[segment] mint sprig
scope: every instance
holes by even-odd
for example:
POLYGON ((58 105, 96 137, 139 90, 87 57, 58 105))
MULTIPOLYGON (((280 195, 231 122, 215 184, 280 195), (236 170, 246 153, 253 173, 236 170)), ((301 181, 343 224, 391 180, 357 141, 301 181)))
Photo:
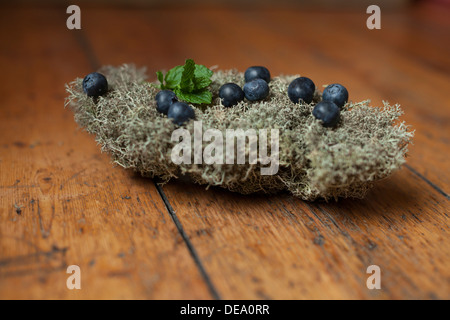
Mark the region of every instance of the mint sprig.
POLYGON ((210 78, 214 72, 203 65, 198 65, 191 59, 186 59, 184 66, 177 66, 167 72, 165 77, 161 71, 156 72, 159 83, 162 90, 167 89, 174 91, 174 92, 180 100, 196 104, 210 104, 212 100, 212 95, 208 88, 212 81, 210 78))

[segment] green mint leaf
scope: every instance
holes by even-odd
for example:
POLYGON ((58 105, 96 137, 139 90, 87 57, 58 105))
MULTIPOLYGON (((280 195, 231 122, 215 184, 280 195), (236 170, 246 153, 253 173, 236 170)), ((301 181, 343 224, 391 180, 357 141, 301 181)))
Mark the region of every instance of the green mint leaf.
POLYGON ((194 89, 195 91, 199 90, 204 89, 209 86, 212 82, 213 81, 208 78, 195 78, 193 79, 194 89))
POLYGON ((164 90, 165 89, 164 82, 164 77, 162 72, 161 71, 157 71, 156 74, 157 74, 157 78, 161 85, 160 86, 161 90, 164 90))
POLYGON ((193 78, 194 86, 194 90, 198 90, 201 89, 208 87, 212 82, 210 78, 214 72, 212 71, 203 65, 195 65, 194 80, 193 78))
POLYGON ((192 59, 187 59, 184 65, 177 66, 168 71, 164 77, 161 71, 156 72, 161 89, 168 89, 173 90, 179 99, 190 103, 199 104, 205 103, 210 104, 212 100, 212 94, 207 88, 212 82, 211 77, 214 72, 203 65, 196 65, 192 59))
POLYGON ((212 95, 210 91, 206 89, 205 90, 197 91, 191 93, 187 93, 182 91, 176 90, 176 94, 179 99, 190 103, 199 104, 210 104, 212 100, 212 95))
POLYGON ((169 89, 174 89, 179 86, 184 68, 184 66, 176 66, 167 72, 165 79, 166 84, 165 87, 169 89))
POLYGON ((180 82, 180 89, 184 92, 192 92, 194 88, 194 83, 193 83, 195 67, 195 62, 191 59, 187 59, 183 68, 183 70, 180 82))
POLYGON ((195 78, 208 78, 208 79, 213 75, 213 71, 209 69, 206 66, 202 65, 195 65, 195 78))

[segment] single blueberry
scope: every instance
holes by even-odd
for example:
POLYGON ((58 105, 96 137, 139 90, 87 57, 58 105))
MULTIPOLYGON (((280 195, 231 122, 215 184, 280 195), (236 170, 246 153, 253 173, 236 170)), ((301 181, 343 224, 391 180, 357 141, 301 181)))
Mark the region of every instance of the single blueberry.
POLYGON ((318 119, 323 121, 322 122, 323 126, 328 127, 332 127, 336 126, 339 120, 340 116, 340 109, 334 102, 330 101, 322 101, 315 106, 312 112, 313 116, 318 119))
POLYGON ((331 84, 324 89, 322 96, 322 100, 325 100, 334 102, 337 106, 341 108, 345 105, 348 100, 349 94, 348 96, 348 92, 346 88, 340 84, 331 84))
POLYGON ((245 72, 244 76, 245 78, 245 82, 249 82, 256 79, 262 79, 266 81, 268 84, 270 81, 271 77, 270 73, 268 69, 262 66, 253 66, 248 68, 245 72))
POLYGON ((243 100, 244 100, 244 92, 241 88, 241 87, 234 83, 227 83, 223 85, 222 85, 219 90, 219 96, 222 100, 222 104, 226 107, 230 107, 237 104, 239 102, 243 100))
POLYGON ((266 81, 262 79, 256 79, 246 83, 243 88, 244 93, 246 98, 251 101, 255 101, 264 99, 265 98, 269 95, 269 87, 266 81))
POLYGON ((191 106, 186 103, 182 102, 175 102, 169 107, 168 114, 168 118, 171 118, 175 124, 180 125, 184 124, 186 122, 190 119, 194 119, 195 117, 195 113, 191 106))
POLYGON ((160 111, 159 112, 167 115, 169 109, 172 104, 178 101, 178 100, 174 92, 170 90, 161 90, 155 97, 156 102, 157 106, 157 111, 160 111))
POLYGON ((88 74, 83 80, 82 84, 84 92, 89 96, 97 97, 106 93, 108 89, 108 85, 107 80, 105 76, 99 73, 95 72, 88 74))
POLYGON ((289 84, 288 89, 288 95, 291 101, 295 103, 299 103, 301 99, 308 104, 312 102, 315 90, 315 86, 314 82, 310 79, 306 77, 300 77, 295 79, 289 84))

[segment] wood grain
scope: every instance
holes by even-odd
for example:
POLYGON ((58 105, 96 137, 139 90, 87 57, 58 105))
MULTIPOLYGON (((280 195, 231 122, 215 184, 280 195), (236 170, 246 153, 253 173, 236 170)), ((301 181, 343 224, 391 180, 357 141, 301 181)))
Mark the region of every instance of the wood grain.
POLYGON ((65 10, 59 7, 42 9, 14 6, 2 12, 0 33, 3 40, 0 65, 9 77, 0 87, 0 254, 0 298, 107 298, 344 299, 446 299, 450 297, 448 201, 449 186, 448 127, 450 98, 448 94, 449 46, 443 39, 450 34, 449 24, 443 8, 425 5, 400 12, 383 13, 382 30, 370 31, 365 28, 366 13, 305 11, 297 8, 268 8, 252 10, 229 7, 158 7, 152 8, 104 7, 83 5, 82 32, 65 30, 65 10), (299 73, 313 78, 318 86, 340 81, 349 88, 352 100, 371 99, 377 106, 384 100, 402 104, 406 113, 403 119, 417 131, 407 166, 377 186, 364 200, 347 199, 336 202, 305 202, 286 194, 245 196, 214 188, 208 189, 178 181, 172 182, 157 190, 153 182, 111 165, 107 156, 101 154, 92 137, 78 130, 69 111, 62 109, 65 94, 63 84, 90 72, 100 64, 117 65, 128 62, 147 67, 150 78, 158 69, 168 69, 190 57, 206 65, 243 70, 251 65, 269 65, 272 75, 299 73), (83 269, 83 290, 71 291, 65 288, 65 267, 76 263, 83 269), (382 290, 368 290, 366 268, 372 264, 380 266, 382 273, 382 290))

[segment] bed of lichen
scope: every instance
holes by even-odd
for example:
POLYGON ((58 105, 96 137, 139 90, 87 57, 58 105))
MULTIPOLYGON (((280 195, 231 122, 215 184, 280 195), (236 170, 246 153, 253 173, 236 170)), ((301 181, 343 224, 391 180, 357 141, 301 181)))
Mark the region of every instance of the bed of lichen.
MULTIPOLYGON (((213 93, 213 101, 211 105, 194 106, 196 121, 202 121, 203 131, 216 128, 224 133, 228 129, 268 129, 279 129, 279 171, 273 175, 261 175, 261 164, 174 164, 171 158, 171 150, 177 142, 170 141, 172 133, 177 127, 171 120, 156 110, 155 95, 159 90, 155 83, 148 82, 144 69, 138 69, 131 65, 117 67, 108 66, 98 70, 108 78, 109 90, 106 95, 96 98, 86 96, 82 89, 82 79, 78 78, 66 86, 68 94, 66 105, 73 110, 76 122, 94 136, 102 149, 110 154, 114 162, 122 167, 134 170, 147 177, 159 177, 163 182, 185 175, 195 183, 218 186, 245 194, 259 192, 272 193, 285 190, 305 200, 314 200, 318 198, 330 199, 342 197, 363 197, 376 181, 388 177, 404 163, 408 145, 411 141, 413 133, 405 123, 398 120, 403 113, 399 105, 389 105, 386 101, 382 107, 370 106, 370 101, 350 102, 341 110, 340 123, 334 128, 325 128, 311 114, 314 105, 321 100, 321 94, 317 89, 312 104, 293 104, 287 96, 287 86, 296 76, 286 76, 274 77, 269 84, 271 94, 262 101, 250 102, 246 100, 231 108, 226 108, 221 105, 218 93, 221 84, 233 82, 243 86, 244 75, 236 70, 215 70, 210 88, 213 93)), ((185 127, 193 136, 194 124, 191 120, 185 127)))

